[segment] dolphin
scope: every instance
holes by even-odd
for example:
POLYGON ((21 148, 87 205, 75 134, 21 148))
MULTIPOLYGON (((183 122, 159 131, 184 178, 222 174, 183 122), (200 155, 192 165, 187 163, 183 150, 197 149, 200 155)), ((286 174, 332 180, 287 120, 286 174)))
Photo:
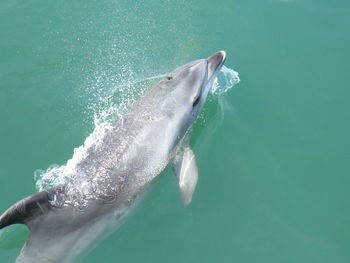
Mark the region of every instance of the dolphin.
POLYGON ((11 206, 0 218, 0 229, 13 224, 25 224, 30 230, 29 236, 16 261, 18 263, 46 262, 50 263, 57 262, 63 263, 78 260, 102 238, 115 229, 125 217, 145 190, 170 163, 178 180, 183 205, 187 205, 191 202, 198 179, 198 170, 194 153, 191 149, 188 138, 191 128, 203 106, 214 79, 224 63, 226 56, 225 51, 219 51, 207 58, 193 61, 177 68, 165 76, 152 88, 145 92, 112 126, 105 134, 101 142, 89 148, 84 157, 75 166, 75 174, 63 184, 34 194, 11 206))

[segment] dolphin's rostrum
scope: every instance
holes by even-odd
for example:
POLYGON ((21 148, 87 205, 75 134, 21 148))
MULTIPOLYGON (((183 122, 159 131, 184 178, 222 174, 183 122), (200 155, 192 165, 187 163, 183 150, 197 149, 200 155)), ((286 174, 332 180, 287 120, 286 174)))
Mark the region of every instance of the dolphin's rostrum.
POLYGON ((198 178, 198 170, 196 165, 195 156, 190 147, 188 141, 189 132, 201 109, 206 100, 208 92, 214 79, 224 63, 226 55, 224 51, 220 51, 205 59, 196 60, 175 69, 137 100, 123 116, 118 119, 106 133, 101 144, 89 148, 86 155, 75 167, 76 174, 64 184, 32 195, 22 200, 8 209, 0 218, 0 229, 12 224, 26 224, 30 230, 30 235, 16 262, 70 262, 77 258, 93 244, 99 238, 114 229, 143 191, 159 174, 170 162, 178 179, 183 204, 187 205, 191 202, 198 178))

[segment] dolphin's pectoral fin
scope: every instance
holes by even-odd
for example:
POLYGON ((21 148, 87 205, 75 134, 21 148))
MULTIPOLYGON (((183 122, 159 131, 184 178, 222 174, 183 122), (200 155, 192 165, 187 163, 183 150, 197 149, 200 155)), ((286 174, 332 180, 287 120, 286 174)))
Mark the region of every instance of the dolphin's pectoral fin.
POLYGON ((181 195, 182 201, 185 206, 186 206, 191 202, 196 186, 198 179, 198 170, 194 153, 188 145, 186 145, 176 154, 173 160, 173 169, 177 178, 178 178, 181 195))

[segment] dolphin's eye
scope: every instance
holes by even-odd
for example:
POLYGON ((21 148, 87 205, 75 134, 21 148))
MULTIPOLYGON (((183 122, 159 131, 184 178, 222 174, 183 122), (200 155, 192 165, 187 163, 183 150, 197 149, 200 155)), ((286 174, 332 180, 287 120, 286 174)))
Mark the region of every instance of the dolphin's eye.
POLYGON ((193 103, 193 107, 194 107, 198 104, 200 100, 200 96, 198 96, 193 103))
POLYGON ((171 74, 167 76, 167 80, 169 80, 173 79, 173 76, 171 74))

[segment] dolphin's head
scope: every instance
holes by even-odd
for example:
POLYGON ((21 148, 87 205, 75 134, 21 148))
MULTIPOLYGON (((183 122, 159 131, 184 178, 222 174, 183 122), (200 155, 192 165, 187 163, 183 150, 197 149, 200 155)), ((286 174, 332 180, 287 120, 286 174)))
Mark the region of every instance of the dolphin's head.
POLYGON ((196 60, 181 66, 177 68, 167 75, 159 84, 165 92, 160 107, 172 117, 178 129, 177 136, 182 137, 188 131, 200 112, 206 100, 208 93, 217 74, 220 70, 226 58, 226 54, 223 50, 215 53, 206 59, 196 60))

